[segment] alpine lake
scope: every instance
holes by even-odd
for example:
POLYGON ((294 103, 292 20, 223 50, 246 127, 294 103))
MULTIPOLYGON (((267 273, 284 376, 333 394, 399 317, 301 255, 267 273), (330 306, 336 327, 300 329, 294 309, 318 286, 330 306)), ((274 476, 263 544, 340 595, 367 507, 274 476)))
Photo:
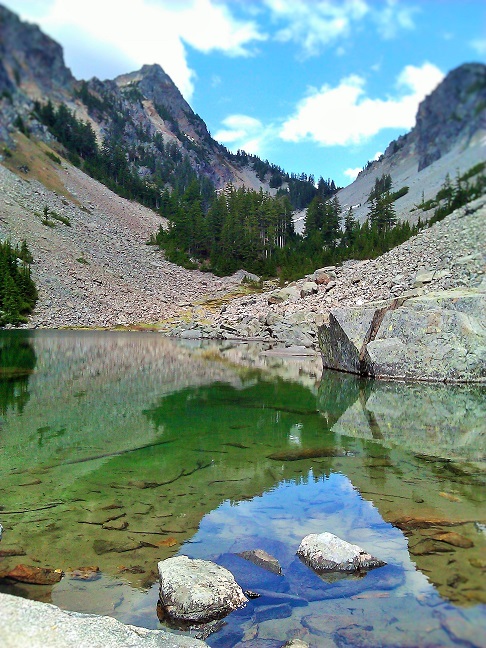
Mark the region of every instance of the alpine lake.
POLYGON ((295 637, 314 647, 371 646, 389 647, 486 646, 486 512, 485 499, 486 389, 479 386, 367 381, 335 372, 322 372, 319 357, 283 355, 269 344, 171 340, 155 333, 74 331, 2 331, 0 337, 0 521, 5 529, 0 546, 0 591, 52 603, 69 610, 113 616, 123 622, 150 628, 164 627, 157 614, 158 588, 157 561, 179 554, 211 560, 228 568, 242 587, 261 595, 214 625, 183 630, 215 647, 277 648, 295 637), (328 531, 386 561, 387 565, 356 576, 318 576, 295 555, 303 536, 328 531), (55 584, 33 585, 8 576, 20 564, 63 571, 63 577, 55 584), (236 555, 241 551, 262 549, 279 560, 283 575, 273 574, 236 555))

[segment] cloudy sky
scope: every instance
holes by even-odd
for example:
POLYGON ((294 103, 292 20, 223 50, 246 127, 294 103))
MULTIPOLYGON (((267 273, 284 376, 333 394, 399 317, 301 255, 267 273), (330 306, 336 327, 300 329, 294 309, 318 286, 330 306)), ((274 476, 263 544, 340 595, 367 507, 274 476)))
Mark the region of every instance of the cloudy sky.
POLYGON ((413 126, 418 103, 441 81, 445 73, 464 62, 486 61, 486 1, 474 0, 129 0, 2 0, 5 4, 29 21, 35 22, 64 46, 66 61, 77 78, 108 78, 140 68, 144 63, 159 63, 172 78, 192 107, 206 122, 213 136, 232 150, 240 148, 270 160, 290 172, 307 173, 334 179, 340 186, 348 185, 359 169, 385 149, 389 142, 413 126))

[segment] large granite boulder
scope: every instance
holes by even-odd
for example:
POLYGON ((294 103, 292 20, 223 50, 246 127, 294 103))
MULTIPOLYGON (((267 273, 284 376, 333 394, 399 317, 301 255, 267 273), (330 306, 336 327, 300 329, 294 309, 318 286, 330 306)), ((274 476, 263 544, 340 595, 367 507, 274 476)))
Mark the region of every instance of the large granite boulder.
POLYGON ((0 627, 1 645, 10 648, 20 648, 26 646, 30 648, 70 648, 74 646, 88 646, 92 648, 118 648, 122 647, 143 648, 204 648, 207 644, 194 638, 181 636, 164 630, 153 630, 124 624, 111 617, 65 611, 53 605, 29 600, 16 596, 0 593, 0 627))
POLYGON ((177 621, 203 623, 223 617, 230 612, 244 605, 248 601, 241 588, 236 582, 232 574, 226 569, 209 561, 188 558, 187 556, 178 556, 158 562, 158 567, 160 583, 160 602, 165 613, 172 619, 177 621))
POLYGON ((351 544, 328 532, 318 534, 310 534, 302 540, 297 553, 302 560, 318 573, 334 571, 345 572, 353 572, 371 569, 385 565, 386 563, 371 555, 357 545, 351 544))
POLYGON ((484 314, 486 310, 486 293, 480 289, 439 291, 415 298, 395 300, 387 304, 371 304, 361 307, 335 309, 330 312, 328 321, 321 326, 318 332, 324 367, 379 378, 389 378, 454 382, 467 382, 482 381, 486 380, 486 329, 484 323, 484 314))

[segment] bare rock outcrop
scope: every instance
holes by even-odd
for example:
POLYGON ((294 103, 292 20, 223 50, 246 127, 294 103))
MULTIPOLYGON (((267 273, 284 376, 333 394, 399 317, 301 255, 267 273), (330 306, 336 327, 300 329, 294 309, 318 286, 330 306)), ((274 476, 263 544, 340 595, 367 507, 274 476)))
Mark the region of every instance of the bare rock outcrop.
POLYGON ((126 625, 111 617, 84 614, 62 610, 53 605, 29 600, 16 596, 0 593, 0 606, 2 613, 0 620, 0 634, 2 638, 2 645, 13 648, 25 646, 32 648, 69 648, 74 645, 95 648, 118 648, 122 646, 129 646, 135 648, 201 648, 208 645, 199 640, 174 634, 163 630, 151 630, 131 625, 126 625))

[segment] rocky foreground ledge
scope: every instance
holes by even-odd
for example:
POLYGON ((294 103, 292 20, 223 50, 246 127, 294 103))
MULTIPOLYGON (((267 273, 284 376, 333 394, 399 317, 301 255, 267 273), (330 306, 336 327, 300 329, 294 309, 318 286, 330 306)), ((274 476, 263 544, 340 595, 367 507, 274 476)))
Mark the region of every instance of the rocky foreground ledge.
POLYGON ((72 646, 88 646, 92 648, 118 648, 122 647, 141 648, 202 648, 208 644, 198 640, 166 632, 162 630, 151 630, 124 624, 110 617, 83 614, 63 610, 53 605, 28 600, 18 597, 0 593, 0 642, 3 648, 72 648, 72 646))

